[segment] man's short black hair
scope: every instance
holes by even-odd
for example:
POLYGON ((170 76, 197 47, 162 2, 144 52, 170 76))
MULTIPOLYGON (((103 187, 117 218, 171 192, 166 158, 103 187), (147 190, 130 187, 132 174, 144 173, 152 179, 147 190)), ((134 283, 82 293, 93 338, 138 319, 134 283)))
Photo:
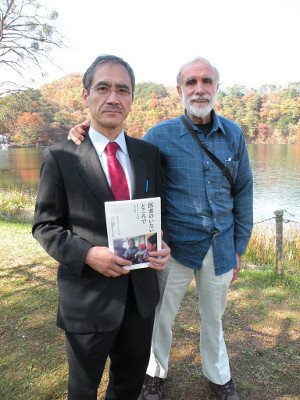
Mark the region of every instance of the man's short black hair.
POLYGON ((123 65, 124 67, 127 71, 130 77, 132 86, 132 94, 134 93, 135 87, 135 76, 133 70, 128 63, 121 58, 113 55, 102 55, 97 57, 91 65, 86 71, 84 75, 82 80, 84 88, 85 88, 88 94, 90 93, 91 83, 93 79, 96 68, 100 65, 106 64, 107 63, 112 65, 119 64, 123 65))

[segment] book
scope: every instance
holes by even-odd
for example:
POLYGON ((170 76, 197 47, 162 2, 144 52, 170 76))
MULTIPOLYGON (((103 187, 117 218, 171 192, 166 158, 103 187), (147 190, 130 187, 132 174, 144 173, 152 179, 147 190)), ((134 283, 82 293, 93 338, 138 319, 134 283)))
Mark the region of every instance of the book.
POLYGON ((161 200, 159 196, 154 198, 148 198, 120 201, 105 202, 105 207, 106 221, 109 249, 115 254, 132 262, 131 266, 122 267, 129 270, 148 267, 147 256, 149 251, 153 251, 156 245, 157 250, 161 250, 161 200))

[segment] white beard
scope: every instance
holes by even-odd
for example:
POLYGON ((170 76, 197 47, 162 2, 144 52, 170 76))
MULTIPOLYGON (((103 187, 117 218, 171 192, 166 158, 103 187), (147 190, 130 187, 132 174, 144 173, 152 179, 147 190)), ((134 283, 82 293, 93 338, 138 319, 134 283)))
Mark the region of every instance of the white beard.
POLYGON ((203 95, 201 96, 196 95, 188 97, 186 98, 183 93, 182 96, 182 101, 188 113, 198 118, 203 118, 207 116, 212 110, 216 103, 216 96, 203 95), (192 101, 195 100, 199 100, 201 99, 205 99, 209 101, 205 107, 200 108, 196 106, 192 105, 192 101))

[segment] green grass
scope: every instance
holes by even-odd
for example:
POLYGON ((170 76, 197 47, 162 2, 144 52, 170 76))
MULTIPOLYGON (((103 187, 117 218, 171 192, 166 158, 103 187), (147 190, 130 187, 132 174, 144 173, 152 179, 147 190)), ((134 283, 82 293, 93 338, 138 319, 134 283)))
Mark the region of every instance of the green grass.
POLYGON ((50 399, 60 398, 65 389, 67 372, 64 354, 64 338, 55 325, 55 320, 57 301, 56 274, 57 266, 44 252, 31 235, 31 225, 22 223, 0 222, 1 231, 0 238, 1 267, 0 272, 1 309, 0 330, 1 351, 0 366, 0 398, 9 400, 50 399))

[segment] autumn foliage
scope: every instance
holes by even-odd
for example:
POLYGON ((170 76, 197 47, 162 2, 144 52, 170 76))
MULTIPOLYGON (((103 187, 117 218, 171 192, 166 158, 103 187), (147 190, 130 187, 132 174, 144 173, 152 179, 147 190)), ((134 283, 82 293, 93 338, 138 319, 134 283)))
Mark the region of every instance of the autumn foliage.
MULTIPOLYGON (((88 110, 84 107, 81 95, 82 91, 82 74, 75 73, 43 86, 38 90, 29 89, 25 91, 5 96, 0 99, 0 134, 7 136, 11 142, 20 145, 48 145, 60 140, 65 140, 70 127, 89 118, 88 110)), ((290 84, 284 88, 273 85, 265 85, 256 90, 248 90, 242 86, 234 86, 225 90, 219 90, 215 109, 217 113, 235 121, 242 128, 248 143, 300 143, 300 124, 299 120, 300 112, 300 82, 290 84)), ((126 121, 126 131, 132 136, 140 138, 154 125, 161 121, 174 118, 182 114, 183 107, 175 87, 165 87, 161 84, 144 82, 136 85, 135 99, 131 112, 126 121)))

